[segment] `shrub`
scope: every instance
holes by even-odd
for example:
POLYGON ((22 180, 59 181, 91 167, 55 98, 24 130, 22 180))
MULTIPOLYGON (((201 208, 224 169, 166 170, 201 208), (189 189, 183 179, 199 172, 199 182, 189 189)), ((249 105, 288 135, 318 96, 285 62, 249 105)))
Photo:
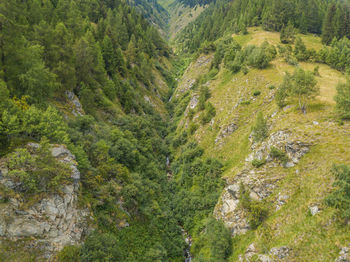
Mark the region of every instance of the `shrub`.
POLYGON ((245 209, 248 213, 248 218, 249 224, 253 230, 260 226, 267 217, 268 215, 268 210, 263 202, 252 200, 249 194, 249 190, 245 188, 245 187, 241 182, 240 189, 240 204, 243 209, 245 209))
POLYGON ((283 82, 276 96, 276 101, 279 106, 284 105, 284 101, 288 96, 292 99, 297 100, 300 110, 305 114, 306 112, 306 108, 308 101, 315 97, 319 92, 319 87, 317 86, 317 82, 312 72, 305 71, 301 68, 297 68, 291 76, 287 71, 284 77, 283 82))
POLYGON ((254 97, 255 96, 259 96, 261 93, 261 91, 257 90, 253 92, 254 97))
POLYGON ((191 123, 189 127, 188 131, 190 135, 193 135, 198 128, 198 125, 194 123, 191 123))
POLYGON ((262 112, 259 112, 257 116, 256 122, 254 127, 253 128, 253 140, 257 142, 259 142, 265 139, 268 135, 268 129, 266 120, 265 120, 262 112))
POLYGON ((330 206, 334 207, 339 210, 339 213, 341 217, 348 221, 350 220, 350 167, 345 165, 334 165, 332 168, 332 172, 335 177, 335 181, 333 185, 335 189, 325 200, 326 204, 330 206))
POLYGON ((58 253, 57 257, 57 261, 60 262, 80 262, 80 247, 76 246, 66 246, 58 253))
POLYGON ((271 90, 275 89, 275 86, 274 85, 270 85, 269 88, 271 90))
POLYGON ((313 71, 314 76, 320 76, 319 70, 319 66, 316 66, 313 71))
POLYGON ((86 240, 82 248, 81 255, 82 260, 87 262, 100 261, 112 262, 113 261, 121 261, 122 257, 121 256, 121 252, 119 249, 119 244, 117 238, 111 233, 104 233, 92 232, 86 240))
POLYGON ((336 108, 339 115, 342 119, 350 119, 350 78, 348 78, 346 83, 339 83, 337 86, 337 93, 335 97, 336 104, 336 108))
POLYGON ((246 101, 241 101, 240 104, 243 105, 249 105, 251 102, 248 100, 244 100, 246 101))
POLYGON ((51 155, 50 146, 47 139, 43 138, 39 147, 32 155, 26 148, 19 149, 9 155, 8 165, 9 169, 9 175, 14 179, 22 183, 23 191, 27 193, 33 193, 57 191, 62 184, 67 183, 70 179, 71 170, 68 165, 58 161, 51 155))
POLYGON ((255 159, 252 161, 252 165, 257 168, 261 167, 262 166, 266 163, 266 160, 264 159, 261 160, 255 159))
POLYGON ((204 124, 206 124, 210 122, 212 118, 216 115, 216 111, 213 105, 209 102, 208 102, 206 106, 206 110, 202 113, 201 119, 201 123, 204 124))
POLYGON ((286 154, 286 153, 281 150, 277 149, 277 148, 272 146, 271 148, 270 155, 273 159, 276 159, 280 161, 283 165, 287 163, 288 159, 287 155, 286 154))
POLYGON ((193 109, 189 109, 188 113, 188 117, 191 121, 192 120, 195 114, 195 111, 193 109))

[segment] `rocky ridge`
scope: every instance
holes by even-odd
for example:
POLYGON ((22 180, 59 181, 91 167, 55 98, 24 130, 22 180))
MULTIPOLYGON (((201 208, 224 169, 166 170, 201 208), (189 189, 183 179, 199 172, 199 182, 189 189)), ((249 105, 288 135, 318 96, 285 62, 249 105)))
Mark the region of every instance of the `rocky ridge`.
MULTIPOLYGON (((82 209, 78 207, 78 196, 80 175, 74 155, 63 145, 54 145, 51 150, 52 155, 59 161, 67 163, 71 167, 72 171, 71 176, 74 182, 71 184, 63 185, 60 193, 47 195, 35 203, 23 209, 24 199, 15 197, 9 199, 0 204, 0 237, 14 241, 25 238, 31 238, 31 246, 39 247, 43 252, 46 258, 50 257, 54 253, 60 250, 66 245, 73 245, 81 243, 84 236, 89 230, 88 220, 90 216, 89 209, 82 209)), ((10 189, 15 189, 18 185, 14 183, 7 177, 7 169, 3 162, 0 168, 0 183, 10 189)), ((39 145, 31 142, 28 147, 38 147, 39 145)))
MULTIPOLYGON (((243 184, 250 192, 250 196, 252 200, 260 201, 268 197, 275 190, 277 182, 283 178, 283 174, 276 175, 271 173, 270 169, 281 164, 272 158, 270 149, 274 147, 284 151, 289 160, 283 165, 287 168, 297 164, 303 155, 307 153, 312 143, 310 142, 301 142, 298 138, 293 136, 291 132, 287 130, 283 131, 282 130, 271 134, 267 140, 261 143, 252 143, 251 147, 252 153, 247 157, 245 167, 232 179, 226 179, 227 185, 224 190, 219 202, 214 211, 215 218, 222 220, 231 231, 233 235, 238 235, 246 233, 250 228, 245 211, 239 206, 240 190, 240 185, 243 184), (258 169, 252 166, 251 162, 255 159, 266 161, 265 165, 258 169)), ((281 193, 276 201, 276 211, 288 201, 289 196, 281 193)))

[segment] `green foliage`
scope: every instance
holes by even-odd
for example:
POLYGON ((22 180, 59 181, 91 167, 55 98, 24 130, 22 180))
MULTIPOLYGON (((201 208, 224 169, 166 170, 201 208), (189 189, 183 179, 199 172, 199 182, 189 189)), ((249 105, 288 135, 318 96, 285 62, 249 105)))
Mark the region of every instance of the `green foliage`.
POLYGON ((224 226, 223 222, 217 220, 211 217, 204 221, 204 225, 196 229, 196 231, 200 231, 198 238, 194 243, 191 249, 192 254, 194 257, 194 261, 224 261, 228 258, 232 251, 231 235, 228 229, 224 226))
POLYGON ((90 262, 101 261, 120 261, 122 257, 121 256, 121 252, 118 240, 113 234, 109 233, 101 233, 95 232, 89 236, 84 243, 81 250, 81 257, 82 261, 90 262))
POLYGON ((349 24, 350 20, 350 7, 344 2, 340 1, 338 2, 333 2, 329 3, 328 9, 326 13, 323 21, 322 34, 322 42, 327 45, 331 43, 334 38, 339 38, 346 37, 350 38, 350 28, 349 24))
POLYGON ((350 72, 350 41, 349 39, 344 37, 345 38, 343 38, 339 40, 334 39, 331 43, 331 47, 324 47, 318 52, 317 57, 318 61, 326 64, 340 71, 350 72))
POLYGON ((342 119, 350 119, 350 79, 348 78, 346 82, 347 83, 339 83, 337 86, 337 93, 335 97, 335 100, 337 104, 336 107, 338 113, 342 119))
POLYGON ((298 61, 305 61, 309 59, 309 55, 308 53, 305 45, 300 37, 299 36, 296 40, 295 44, 294 53, 295 56, 298 61))
POLYGON ((68 246, 70 245, 66 246, 58 253, 57 257, 57 261, 60 262, 79 262, 81 261, 80 256, 80 247, 76 246, 68 246))
POLYGON ((250 196, 250 192, 241 182, 240 189, 240 204, 242 208, 248 212, 248 216, 249 224, 252 229, 255 229, 259 227, 266 219, 268 215, 268 210, 264 203, 260 201, 252 200, 250 196))
POLYGON ((335 181, 333 185, 335 188, 331 194, 325 199, 327 205, 334 207, 339 210, 340 217, 348 221, 349 221, 350 217, 350 168, 345 165, 334 165, 332 169, 332 173, 333 173, 335 177, 335 181))
POLYGON ((316 76, 320 76, 319 70, 319 66, 315 66, 314 69, 313 73, 315 77, 316 76))
POLYGON ((276 101, 279 106, 282 107, 286 98, 289 97, 298 101, 299 109, 304 113, 306 113, 307 102, 316 96, 319 92, 319 87, 317 86, 317 82, 312 72, 305 71, 301 68, 297 68, 291 76, 287 71, 283 81, 283 82, 278 91, 276 95, 276 101))
POLYGON ((254 126, 253 125, 252 132, 253 140, 257 142, 263 141, 268 136, 268 132, 267 121, 265 120, 262 112, 259 112, 254 126))
POLYGON ((284 165, 287 163, 288 159, 288 158, 285 152, 273 146, 271 148, 270 155, 273 159, 277 159, 279 161, 284 165))
POLYGON ((9 176, 21 183, 23 188, 21 191, 29 194, 41 192, 54 192, 58 191, 60 186, 70 181, 71 170, 69 166, 56 160, 51 154, 50 147, 48 140, 43 138, 38 149, 31 153, 25 148, 19 149, 8 156, 9 176))
POLYGON ((283 26, 281 30, 280 37, 280 41, 284 44, 289 44, 294 43, 295 39, 295 30, 294 26, 290 23, 287 23, 289 24, 285 27, 283 26))
MULTIPOLYGON (((225 1, 216 1, 216 3, 211 5, 193 22, 188 25, 178 36, 177 43, 182 44, 182 50, 191 53, 196 52, 203 42, 207 41, 211 42, 224 36, 239 32, 246 33, 246 27, 255 26, 262 26, 265 30, 272 31, 281 31, 281 42, 293 42, 295 32, 297 28, 303 33, 308 33, 321 34, 323 20, 327 20, 324 16, 329 1, 306 0, 301 2, 294 0, 238 0, 233 3, 225 1)), ((338 5, 338 15, 332 17, 330 21, 332 34, 331 41, 334 36, 340 38, 348 34, 349 9, 345 3, 338 5)), ((214 59, 217 66, 220 59, 214 59)), ((238 62, 235 65, 237 71, 238 62)))
POLYGON ((210 97, 211 96, 209 88, 206 86, 202 86, 200 90, 200 93, 198 105, 198 110, 200 111, 205 109, 205 103, 210 97))
POLYGON ((266 163, 266 160, 264 159, 259 160, 257 159, 253 159, 252 164, 254 167, 258 168, 262 166, 266 163))
POLYGON ((254 96, 259 96, 261 93, 261 91, 257 90, 256 89, 253 93, 254 96))
POLYGON ((201 122, 203 125, 209 123, 212 119, 214 116, 215 118, 216 112, 215 108, 209 101, 206 105, 205 110, 202 114, 200 120, 201 118, 201 122))

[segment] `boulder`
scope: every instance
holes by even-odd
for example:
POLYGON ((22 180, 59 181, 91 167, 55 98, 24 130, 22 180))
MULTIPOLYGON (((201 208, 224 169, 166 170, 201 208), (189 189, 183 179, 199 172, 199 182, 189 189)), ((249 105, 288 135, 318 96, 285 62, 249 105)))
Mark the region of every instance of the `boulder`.
POLYGON ((339 253, 339 257, 334 261, 337 262, 350 262, 350 245, 347 247, 342 247, 339 253))

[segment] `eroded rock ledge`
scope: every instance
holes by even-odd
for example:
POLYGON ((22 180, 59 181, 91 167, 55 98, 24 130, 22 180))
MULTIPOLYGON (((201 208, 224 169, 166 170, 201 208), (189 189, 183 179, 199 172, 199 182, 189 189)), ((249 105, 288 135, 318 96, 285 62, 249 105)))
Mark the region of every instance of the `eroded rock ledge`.
MULTIPOLYGON (((304 154, 308 153, 312 142, 303 142, 298 138, 293 136, 291 132, 287 131, 279 131, 271 134, 267 140, 261 143, 252 143, 252 153, 247 157, 245 165, 241 172, 231 179, 226 180, 227 185, 224 190, 222 195, 214 211, 214 216, 218 219, 222 220, 231 231, 233 235, 238 235, 246 233, 250 228, 245 211, 239 206, 240 190, 241 183, 250 191, 250 197, 255 200, 259 201, 268 197, 275 189, 277 181, 283 178, 283 174, 275 174, 270 170, 282 164, 271 157, 270 152, 272 147, 277 148, 285 153, 289 160, 283 165, 287 168, 296 165, 304 154), (266 164, 260 168, 253 167, 251 162, 255 159, 266 161, 266 164)), ((286 202, 289 196, 277 200, 277 205, 286 202)))
MULTIPOLYGON (((74 155, 63 145, 54 145, 51 151, 53 156, 59 161, 65 162, 72 168, 71 178, 72 176, 74 183, 62 186, 60 194, 54 194, 46 195, 41 199, 27 207, 23 209, 24 200, 20 197, 14 197, 0 204, 0 237, 14 241, 25 238, 32 238, 30 245, 34 247, 39 248, 43 251, 45 257, 50 257, 54 253, 60 250, 66 245, 73 245, 81 243, 84 236, 89 230, 88 221, 90 214, 89 209, 82 209, 78 207, 78 196, 80 175, 74 155)), ((8 171, 4 162, 0 165, 0 183, 10 189, 15 189, 16 184, 11 182, 6 176, 8 171)), ((27 145, 34 148, 40 145, 32 143, 27 145)))

